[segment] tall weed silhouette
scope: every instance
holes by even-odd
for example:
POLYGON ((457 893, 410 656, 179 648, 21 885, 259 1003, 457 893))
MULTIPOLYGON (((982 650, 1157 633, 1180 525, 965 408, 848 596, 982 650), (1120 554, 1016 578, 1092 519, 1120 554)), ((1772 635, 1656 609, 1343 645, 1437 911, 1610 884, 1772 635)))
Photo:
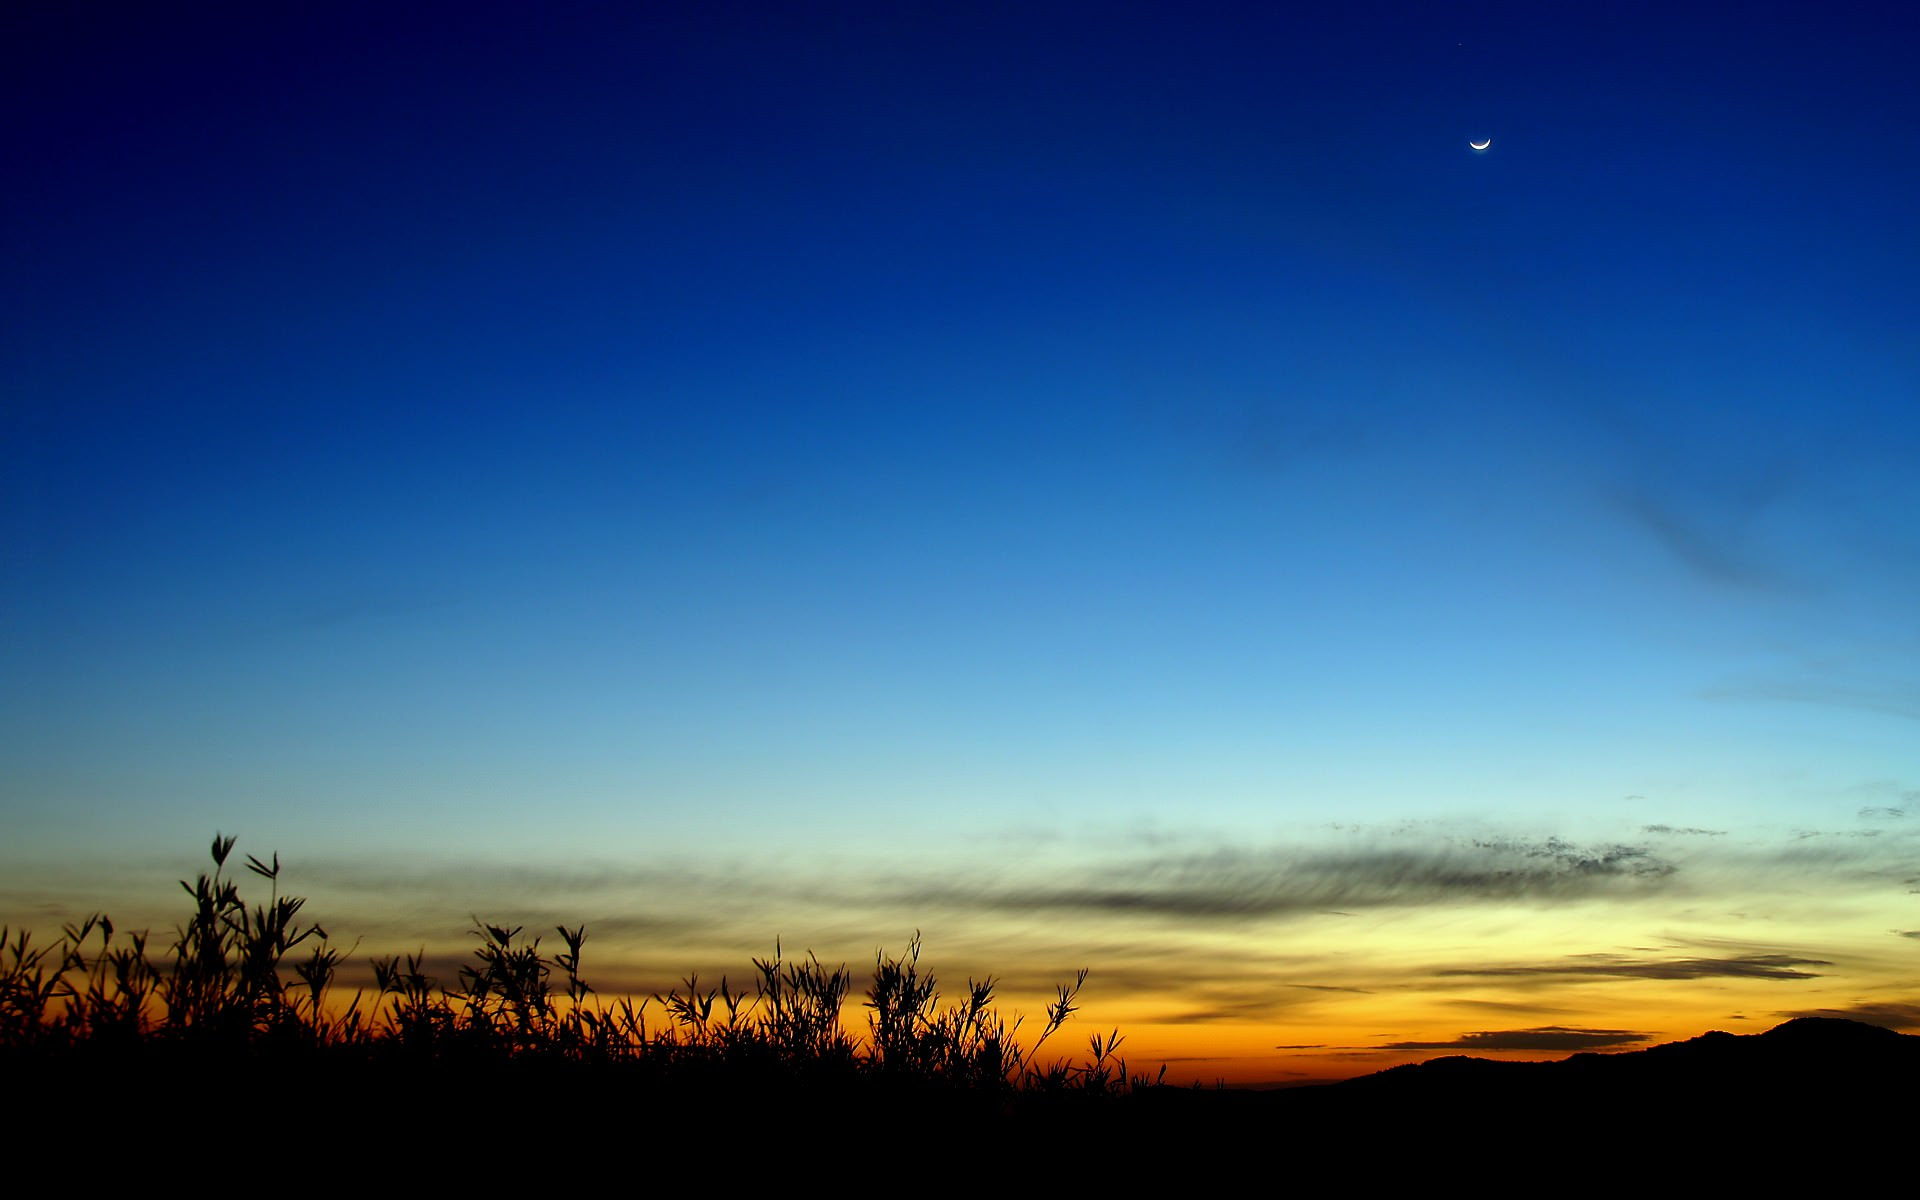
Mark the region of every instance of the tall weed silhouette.
POLYGON ((764 1078, 770 1072, 801 1080, 874 1078, 993 1095, 1024 1091, 1110 1093, 1135 1086, 1117 1052, 1121 1035, 1094 1036, 1088 1060, 1039 1066, 1035 1054, 1074 1014, 1087 971, 1059 989, 1031 1046, 1019 1044, 1020 1019, 1000 1015, 993 978, 969 980, 959 998, 943 1007, 934 975, 921 966, 922 940, 917 930, 902 955, 876 952, 863 1039, 850 1032, 842 1014, 854 983, 847 966, 829 966, 813 954, 791 958, 777 938, 771 956, 753 959, 750 983, 705 985, 693 974, 662 995, 601 999, 582 974, 586 928, 556 927, 562 950, 551 952, 521 927, 474 920, 475 948, 450 983, 429 976, 425 953, 371 958, 372 998, 359 991, 342 1005, 329 999, 347 953, 332 945, 324 928, 303 918, 305 899, 280 894, 280 858, 245 857, 245 870, 268 885, 266 902, 250 905, 227 870, 237 839, 216 834, 210 848, 212 869, 181 885, 191 904, 166 953, 155 961, 146 932, 122 932, 103 914, 66 926, 58 940, 37 945, 27 930, 0 929, 0 1053, 16 1055, 148 1046, 200 1047, 251 1056, 301 1053, 343 1062, 399 1059, 437 1063, 539 1062, 638 1067, 658 1078, 764 1078))

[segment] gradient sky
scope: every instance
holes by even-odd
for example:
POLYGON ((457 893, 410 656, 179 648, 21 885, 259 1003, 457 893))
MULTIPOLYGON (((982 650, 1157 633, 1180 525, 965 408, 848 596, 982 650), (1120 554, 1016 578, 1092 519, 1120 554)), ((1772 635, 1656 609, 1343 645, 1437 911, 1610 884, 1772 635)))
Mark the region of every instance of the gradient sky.
POLYGON ((288 880, 358 953, 461 950, 470 912, 536 928, 586 922, 603 992, 741 969, 775 939, 861 964, 922 928, 937 972, 998 971, 1023 1009, 1085 965, 1087 1016, 1178 1077, 1272 1080, 1361 1070, 1458 1046, 1529 1052, 1626 1045, 1825 1010, 1920 1029, 1920 103, 1902 6, 1551 5, 745 4, 13 5, 1 21, 0 638, 0 918, 45 929, 96 906, 170 925, 169 896, 217 827, 289 862, 288 880))

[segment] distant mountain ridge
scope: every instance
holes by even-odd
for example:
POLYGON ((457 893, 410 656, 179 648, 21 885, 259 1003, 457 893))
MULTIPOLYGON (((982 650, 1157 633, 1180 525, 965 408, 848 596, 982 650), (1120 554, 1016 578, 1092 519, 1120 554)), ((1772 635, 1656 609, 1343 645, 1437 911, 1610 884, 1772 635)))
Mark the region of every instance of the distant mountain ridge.
POLYGON ((1907 1166, 1920 1122, 1913 1099, 1920 1088, 1920 1037, 1841 1018, 1799 1018, 1754 1035, 1715 1032, 1634 1051, 1586 1052, 1556 1061, 1502 1061, 1456 1055, 1403 1065, 1338 1083, 1253 1092, 1161 1088, 1134 1094, 1128 1115, 1135 1132, 1179 1144, 1194 1161, 1233 1162, 1304 1153, 1320 1164, 1349 1163, 1358 1177, 1430 1183, 1437 1164, 1466 1164, 1514 1184, 1586 1171, 1659 1185, 1717 1185, 1733 1180, 1772 1185, 1799 1175, 1824 1182, 1865 1180, 1868 1167, 1907 1166))
POLYGON ((1572 1088, 1583 1092, 1677 1084, 1691 1091, 1727 1089, 1760 1082, 1859 1086, 1912 1085, 1920 1080, 1920 1037, 1842 1018, 1801 1017, 1758 1034, 1741 1035, 1715 1030, 1687 1040, 1628 1051, 1578 1053, 1557 1061, 1509 1061, 1460 1056, 1436 1057, 1328 1086, 1352 1092, 1385 1095, 1423 1092, 1433 1088, 1511 1091, 1521 1095, 1572 1088))

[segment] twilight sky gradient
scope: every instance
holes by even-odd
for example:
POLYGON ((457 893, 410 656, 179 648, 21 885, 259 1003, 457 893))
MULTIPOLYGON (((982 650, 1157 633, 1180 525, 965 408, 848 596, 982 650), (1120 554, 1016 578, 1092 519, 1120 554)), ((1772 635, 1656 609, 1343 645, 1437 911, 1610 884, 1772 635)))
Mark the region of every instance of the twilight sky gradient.
POLYGON ((0 21, 5 284, 0 311, 0 919, 45 930, 95 906, 163 929, 216 827, 289 860, 288 880, 356 953, 463 951, 470 913, 535 927, 586 921, 603 992, 743 968, 775 938, 859 965, 923 928, 935 970, 1002 972, 1018 1005, 1088 965, 1087 1022, 1123 1027, 1135 1065, 1171 1059, 1170 1078, 1273 1080, 1368 1069, 1458 1046, 1527 1052, 1624 1045, 1827 1010, 1920 1028, 1920 103, 1902 6, 1447 5, 869 4, 472 4, 14 5, 0 21))

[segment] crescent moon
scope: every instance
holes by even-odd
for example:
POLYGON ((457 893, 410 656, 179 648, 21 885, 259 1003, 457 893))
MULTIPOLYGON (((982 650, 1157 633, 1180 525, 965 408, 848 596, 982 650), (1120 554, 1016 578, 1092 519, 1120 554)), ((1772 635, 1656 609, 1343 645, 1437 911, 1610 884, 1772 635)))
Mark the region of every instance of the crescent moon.
POLYGON ((1479 142, 1469 141, 1469 147, 1475 151, 1484 152, 1491 146, 1491 138, 1479 142))

